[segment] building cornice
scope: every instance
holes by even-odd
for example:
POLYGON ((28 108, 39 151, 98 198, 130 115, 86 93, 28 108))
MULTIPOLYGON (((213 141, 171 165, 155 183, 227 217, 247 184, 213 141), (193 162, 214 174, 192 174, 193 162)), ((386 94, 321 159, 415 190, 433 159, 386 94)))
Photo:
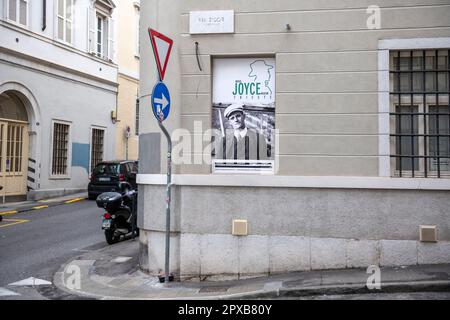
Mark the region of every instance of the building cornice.
POLYGON ((96 87, 113 92, 117 92, 118 87, 118 83, 114 82, 72 69, 59 65, 50 63, 47 61, 38 59, 35 57, 27 55, 2 47, 0 47, 0 61, 26 69, 38 71, 58 78, 62 78, 84 84, 96 87), (50 71, 49 67, 53 68, 53 72, 50 71), (1 57, 6 54, 5 58, 1 57))
MULTIPOLYGON (((289 176, 267 175, 244 175, 206 174, 204 175, 176 174, 172 176, 172 184, 182 186, 234 187, 264 187, 287 188, 318 188, 341 189, 385 189, 408 190, 450 190, 450 179, 416 178, 396 178, 374 177, 350 177, 328 176, 289 176)), ((167 175, 159 174, 138 174, 137 179, 137 183, 143 185, 166 185, 167 175)))
POLYGON ((47 43, 63 49, 71 52, 75 54, 80 55, 93 60, 101 64, 113 67, 118 65, 107 60, 104 60, 94 55, 81 50, 69 45, 67 45, 61 42, 26 29, 8 22, 6 21, 0 20, 0 27, 4 27, 24 34, 47 43))

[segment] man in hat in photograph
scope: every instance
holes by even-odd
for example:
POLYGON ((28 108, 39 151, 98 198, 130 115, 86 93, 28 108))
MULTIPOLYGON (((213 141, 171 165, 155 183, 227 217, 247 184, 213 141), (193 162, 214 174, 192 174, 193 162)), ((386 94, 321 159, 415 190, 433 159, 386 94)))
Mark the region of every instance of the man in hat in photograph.
POLYGON ((265 136, 256 131, 248 128, 245 121, 246 117, 243 104, 239 103, 234 103, 227 107, 224 112, 224 116, 231 125, 232 129, 228 129, 221 133, 226 137, 216 137, 215 150, 216 159, 225 159, 230 160, 234 159, 243 160, 256 160, 267 159, 267 145, 265 136))

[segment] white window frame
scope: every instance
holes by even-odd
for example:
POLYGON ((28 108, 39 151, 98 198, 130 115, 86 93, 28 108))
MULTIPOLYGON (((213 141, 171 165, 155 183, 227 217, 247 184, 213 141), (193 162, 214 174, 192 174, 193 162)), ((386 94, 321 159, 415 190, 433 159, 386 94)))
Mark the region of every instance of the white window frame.
POLYGON ((51 125, 50 144, 50 152, 49 178, 57 180, 70 179, 71 177, 72 154, 72 133, 71 135, 72 127, 72 122, 66 120, 52 119, 51 125), (54 144, 53 146, 54 138, 54 130, 55 124, 63 124, 69 126, 68 133, 68 140, 67 163, 67 171, 65 175, 57 175, 53 174, 53 156, 54 144))
POLYGON ((26 29, 29 25, 29 8, 30 4, 29 0, 23 0, 26 4, 26 23, 25 25, 21 23, 20 22, 20 4, 21 0, 16 0, 16 20, 11 19, 9 15, 9 12, 10 0, 5 0, 6 4, 6 9, 5 13, 6 21, 10 22, 22 27, 26 27, 26 29))
MULTIPOLYGON (((91 54, 101 59, 113 62, 116 60, 115 53, 115 23, 112 17, 112 12, 115 7, 114 5, 106 10, 95 1, 93 1, 91 5, 87 9, 87 51, 91 54), (98 18, 102 19, 101 46, 101 52, 98 52, 98 18)), ((105 5, 105 3, 101 2, 99 3, 105 5)))
POLYGON ((59 2, 60 1, 56 0, 55 10, 55 18, 56 16, 54 27, 55 25, 55 38, 59 41, 65 44, 72 45, 73 45, 74 41, 74 0, 63 0, 64 2, 64 16, 60 16, 59 13, 59 2), (67 16, 66 11, 66 1, 71 1, 71 20, 67 19, 66 16, 67 16), (71 32, 70 36, 71 42, 67 41, 66 26, 67 22, 71 22, 71 32), (59 19, 62 18, 63 20, 63 39, 59 38, 59 19))
POLYGON ((140 59, 140 47, 139 34, 140 14, 140 5, 138 2, 134 2, 133 4, 135 8, 135 24, 136 22, 135 29, 135 57, 138 59, 140 59))
MULTIPOLYGON (((399 39, 391 39, 379 40, 378 45, 378 111, 379 143, 378 147, 379 151, 379 177, 391 177, 392 169, 392 165, 390 157, 391 152, 390 137, 391 130, 390 125, 390 62, 390 51, 405 50, 420 50, 435 49, 437 50, 450 48, 450 37, 441 37, 437 38, 421 38, 399 39)), ((411 180, 424 178, 406 178, 411 180)), ((414 180, 410 182, 414 185, 414 180)))
POLYGON ((98 12, 96 12, 95 19, 95 48, 94 53, 95 51, 95 55, 103 59, 107 56, 106 48, 105 43, 107 24, 107 18, 103 15, 98 12), (98 48, 98 35, 99 31, 100 31, 101 39, 100 43, 101 47, 101 51, 99 53, 98 48), (101 25, 102 29, 101 30, 99 30, 98 25, 99 18, 101 21, 101 25))
POLYGON ((93 169, 91 164, 92 160, 92 149, 93 143, 92 139, 93 135, 93 129, 100 130, 104 131, 104 136, 103 134, 104 139, 103 144, 102 161, 106 160, 105 159, 105 155, 106 137, 107 139, 106 132, 107 128, 103 126, 91 125, 90 129, 89 144, 89 173, 91 173, 93 169))

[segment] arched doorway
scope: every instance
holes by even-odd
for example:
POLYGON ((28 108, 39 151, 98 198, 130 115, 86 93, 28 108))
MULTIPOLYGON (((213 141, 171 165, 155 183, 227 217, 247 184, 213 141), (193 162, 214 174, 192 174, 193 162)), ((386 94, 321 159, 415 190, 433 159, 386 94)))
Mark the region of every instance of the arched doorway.
POLYGON ((0 184, 3 188, 0 193, 3 198, 11 196, 25 196, 27 192, 27 175, 28 163, 29 141, 28 125, 29 121, 26 107, 24 101, 21 100, 20 96, 12 91, 6 91, 0 94, 0 184))

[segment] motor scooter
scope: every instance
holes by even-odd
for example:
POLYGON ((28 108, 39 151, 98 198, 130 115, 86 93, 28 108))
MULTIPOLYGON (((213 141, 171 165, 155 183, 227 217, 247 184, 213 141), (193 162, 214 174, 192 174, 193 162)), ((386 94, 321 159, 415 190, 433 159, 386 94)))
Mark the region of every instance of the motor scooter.
POLYGON ((126 236, 130 232, 133 238, 139 235, 139 230, 136 225, 137 201, 137 191, 132 189, 130 185, 125 182, 120 185, 121 193, 115 192, 106 192, 99 195, 96 200, 97 206, 106 210, 102 217, 102 229, 105 233, 105 237, 108 244, 113 244, 118 242, 122 236, 126 236))

